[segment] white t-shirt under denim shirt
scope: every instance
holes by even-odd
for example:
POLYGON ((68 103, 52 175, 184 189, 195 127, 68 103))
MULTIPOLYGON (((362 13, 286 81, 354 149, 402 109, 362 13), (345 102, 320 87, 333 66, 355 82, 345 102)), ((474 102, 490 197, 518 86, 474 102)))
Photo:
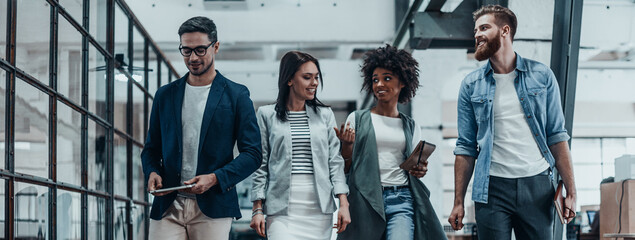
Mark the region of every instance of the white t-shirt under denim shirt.
MULTIPOLYGON (((408 173, 398 166, 405 161, 404 153, 406 149, 406 142, 401 118, 396 118, 384 116, 377 114, 371 113, 371 119, 376 139, 380 177, 382 186, 396 186, 408 184, 408 173)), ((417 145, 421 138, 421 130, 416 123, 411 144, 413 149, 417 145)), ((351 113, 347 118, 346 122, 350 124, 350 128, 355 129, 355 113, 351 113)))
MULTIPOLYGON (((212 83, 204 86, 193 86, 188 83, 186 83, 182 108, 182 135, 183 153, 182 158, 181 181, 186 181, 195 177, 197 168, 198 158, 198 150, 202 123, 204 112, 212 83)), ((179 193, 179 196, 194 198, 196 196, 192 194, 179 193)))
POLYGON ((518 178, 536 175, 549 168, 549 164, 542 155, 529 127, 519 100, 514 84, 517 75, 516 70, 506 74, 498 74, 494 73, 493 77, 496 82, 496 88, 493 105, 494 129, 492 154, 491 156, 490 175, 499 177, 510 178, 518 178))

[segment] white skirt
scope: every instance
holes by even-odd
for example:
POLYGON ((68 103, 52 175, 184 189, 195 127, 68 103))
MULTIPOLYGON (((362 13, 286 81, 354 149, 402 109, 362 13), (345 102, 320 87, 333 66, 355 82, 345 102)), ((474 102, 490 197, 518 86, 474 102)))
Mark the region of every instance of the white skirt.
POLYGON ((269 240, 326 240, 331 238, 333 227, 333 214, 324 214, 321 210, 318 201, 313 176, 312 174, 292 174, 291 181, 288 211, 288 215, 270 215, 266 217, 266 224, 267 236, 269 240))

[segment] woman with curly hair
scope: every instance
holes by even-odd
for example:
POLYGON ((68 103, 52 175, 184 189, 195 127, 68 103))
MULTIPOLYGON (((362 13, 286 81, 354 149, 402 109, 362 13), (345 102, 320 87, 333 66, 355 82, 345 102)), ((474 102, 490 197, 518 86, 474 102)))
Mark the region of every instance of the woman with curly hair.
POLYGON ((322 85, 322 76, 317 59, 307 53, 296 51, 290 51, 281 58, 278 86, 279 90, 276 104, 263 106, 258 109, 257 118, 261 133, 263 158, 261 166, 253 175, 251 199, 253 203, 253 212, 250 226, 261 236, 273 240, 326 240, 331 238, 333 225, 333 213, 337 210, 334 197, 338 198, 340 202, 336 227, 339 232, 344 231, 350 221, 347 198, 348 189, 343 169, 344 161, 339 153, 340 145, 338 138, 332 128, 336 123, 333 111, 319 100, 316 95, 318 86, 322 85))
POLYGON ((350 174, 348 183, 350 190, 349 195, 351 222, 345 231, 339 235, 337 239, 362 239, 369 240, 376 239, 397 240, 420 239, 447 239, 429 200, 429 191, 420 180, 427 172, 427 162, 406 172, 399 167, 411 153, 421 139, 421 131, 412 118, 398 111, 397 104, 407 102, 414 96, 419 85, 419 78, 418 62, 407 52, 387 45, 365 54, 364 61, 361 70, 364 79, 362 89, 373 94, 377 102, 370 110, 358 110, 348 116, 346 126, 342 125, 336 132, 342 144, 341 153, 345 161, 346 169, 350 174))

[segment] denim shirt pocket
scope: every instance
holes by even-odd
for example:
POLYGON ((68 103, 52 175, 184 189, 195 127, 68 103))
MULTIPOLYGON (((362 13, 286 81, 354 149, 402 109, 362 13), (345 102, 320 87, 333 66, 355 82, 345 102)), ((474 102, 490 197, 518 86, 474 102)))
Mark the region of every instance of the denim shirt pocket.
POLYGON ((490 116, 489 112, 487 95, 481 95, 477 96, 472 96, 471 99, 471 103, 474 111, 475 119, 479 122, 483 122, 488 120, 490 116))
POLYGON ((531 88, 528 88, 527 91, 528 100, 530 100, 533 106, 536 111, 535 114, 542 113, 546 112, 547 97, 545 93, 546 91, 546 87, 535 87, 531 88))

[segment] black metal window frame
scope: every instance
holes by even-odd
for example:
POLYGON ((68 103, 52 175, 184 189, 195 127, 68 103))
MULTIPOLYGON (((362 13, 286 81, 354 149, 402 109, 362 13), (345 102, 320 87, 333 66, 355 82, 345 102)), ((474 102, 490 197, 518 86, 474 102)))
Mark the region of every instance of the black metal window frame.
MULTIPOLYGON (((124 0, 102 0, 106 6, 106 41, 104 46, 89 32, 91 0, 82 0, 82 19, 76 19, 56 0, 37 0, 47 4, 50 10, 49 61, 48 83, 43 82, 16 66, 16 45, 17 17, 22 12, 17 12, 17 6, 23 2, 16 0, 7 0, 6 29, 6 56, 0 56, 0 68, 6 72, 5 119, 5 141, 4 157, 5 167, 0 170, 0 178, 4 179, 4 199, 5 203, 4 224, 4 239, 15 239, 16 203, 15 194, 15 184, 19 182, 48 188, 48 217, 46 234, 49 239, 57 239, 57 189, 81 194, 81 239, 88 239, 88 200, 90 196, 105 200, 105 239, 114 239, 115 201, 124 202, 126 207, 125 226, 126 239, 136 239, 133 234, 132 209, 138 206, 143 206, 144 217, 149 215, 149 202, 148 195, 144 193, 144 199, 136 199, 133 195, 133 146, 143 148, 143 143, 133 137, 133 106, 132 102, 133 88, 143 91, 143 135, 147 133, 149 113, 149 100, 153 99, 153 93, 148 90, 150 81, 157 81, 156 87, 162 86, 160 65, 166 64, 168 68, 167 75, 162 77, 169 81, 179 76, 171 64, 130 9, 124 0), (15 171, 15 90, 17 81, 22 81, 48 96, 48 176, 34 176, 15 171), (81 186, 58 181, 57 174, 57 104, 63 104, 81 115, 81 186), (58 33, 60 17, 66 20, 81 36, 81 102, 77 103, 57 91, 58 63, 58 33), (88 124, 90 119, 106 130, 106 183, 105 192, 88 188, 88 124), (88 110, 89 51, 91 47, 106 58, 106 119, 88 110), (114 194, 113 177, 113 141, 115 133, 126 141, 126 196, 114 194), (128 68, 124 67, 114 58, 115 34, 115 22, 123 19, 115 19, 115 10, 117 6, 125 13, 128 29, 128 68), (127 77, 126 129, 117 129, 114 125, 114 83, 115 71, 127 77), (133 32, 136 27, 143 38, 143 84, 134 80, 132 74, 134 54, 133 43, 133 32), (157 79, 149 79, 148 67, 151 53, 157 55, 157 79)), ((146 222, 144 232, 147 240, 148 226, 146 222)))

